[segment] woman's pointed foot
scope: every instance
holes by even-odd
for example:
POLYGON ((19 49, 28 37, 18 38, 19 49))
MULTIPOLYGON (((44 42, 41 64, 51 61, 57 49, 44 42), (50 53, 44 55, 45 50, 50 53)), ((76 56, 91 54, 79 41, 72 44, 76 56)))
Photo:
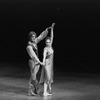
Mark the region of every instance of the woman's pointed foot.
POLYGON ((48 93, 43 93, 43 96, 48 96, 53 95, 48 93))

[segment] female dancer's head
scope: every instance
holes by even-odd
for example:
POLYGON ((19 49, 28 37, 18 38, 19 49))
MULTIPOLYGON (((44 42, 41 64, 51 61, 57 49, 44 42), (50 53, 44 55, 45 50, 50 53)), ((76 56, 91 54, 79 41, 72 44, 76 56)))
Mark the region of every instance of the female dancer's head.
POLYGON ((46 45, 46 46, 50 47, 51 45, 51 38, 49 37, 47 37, 45 41, 46 45))

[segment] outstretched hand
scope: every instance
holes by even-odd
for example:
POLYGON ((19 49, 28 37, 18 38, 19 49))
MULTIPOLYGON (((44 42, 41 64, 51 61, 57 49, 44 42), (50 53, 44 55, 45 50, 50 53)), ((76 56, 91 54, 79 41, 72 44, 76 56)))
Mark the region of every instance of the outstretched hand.
POLYGON ((42 62, 38 62, 42 65, 44 64, 42 62))
POLYGON ((52 29, 54 27, 55 23, 52 23, 52 29))
POLYGON ((42 62, 42 65, 45 66, 45 63, 42 62))
POLYGON ((47 28, 46 29, 46 30, 50 29, 54 27, 55 23, 52 23, 52 26, 51 26, 47 28))
POLYGON ((45 29, 47 30, 53 28, 51 26, 47 28, 45 29))
POLYGON ((44 63, 42 62, 38 62, 43 66, 44 66, 44 63))

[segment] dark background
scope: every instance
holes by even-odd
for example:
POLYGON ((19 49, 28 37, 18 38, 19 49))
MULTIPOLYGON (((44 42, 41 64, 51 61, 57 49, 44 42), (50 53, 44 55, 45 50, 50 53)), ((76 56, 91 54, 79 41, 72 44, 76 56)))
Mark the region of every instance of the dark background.
MULTIPOLYGON (((100 2, 96 0, 0 0, 0 62, 3 63, 25 64, 26 64, 27 66, 29 57, 27 53, 26 48, 28 40, 28 34, 31 30, 35 31, 38 35, 48 27, 54 22, 56 23, 54 30, 54 40, 53 44, 54 52, 54 66, 55 72, 66 72, 64 73, 71 72, 95 73, 99 74, 100 60, 100 2)), ((43 49, 45 45, 45 39, 38 44, 39 50, 39 57, 42 62, 42 57, 43 49)), ((22 70, 24 66, 22 66, 22 70)), ((28 68, 28 66, 25 67, 28 68)))

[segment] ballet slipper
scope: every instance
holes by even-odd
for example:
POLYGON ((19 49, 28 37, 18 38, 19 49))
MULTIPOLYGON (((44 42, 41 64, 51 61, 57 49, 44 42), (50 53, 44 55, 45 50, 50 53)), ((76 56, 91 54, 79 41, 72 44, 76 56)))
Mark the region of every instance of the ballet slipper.
POLYGON ((53 95, 48 93, 43 93, 43 96, 48 96, 53 95))

